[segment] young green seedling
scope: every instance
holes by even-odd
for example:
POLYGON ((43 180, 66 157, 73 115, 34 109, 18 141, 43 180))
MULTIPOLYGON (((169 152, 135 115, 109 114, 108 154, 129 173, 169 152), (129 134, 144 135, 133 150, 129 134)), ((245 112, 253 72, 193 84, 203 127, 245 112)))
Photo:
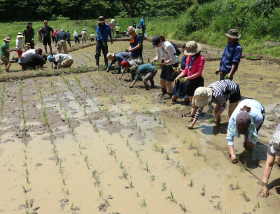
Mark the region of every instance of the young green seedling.
POLYGON ((205 162, 207 162, 207 159, 205 154, 204 161, 205 162))
POLYGON ((108 206, 110 206, 110 204, 108 200, 109 199, 103 199, 107 205, 108 206))
POLYGON ((148 162, 146 162, 146 171, 149 171, 148 164, 148 162))
POLYGON ((172 201, 173 199, 174 201, 174 197, 172 191, 170 191, 172 201))
POLYGON ((66 185, 65 180, 63 177, 63 185, 66 185))
POLYGON ((27 192, 23 184, 22 187, 22 188, 25 194, 27 192))
POLYGON ((199 157, 200 154, 199 147, 197 150, 197 154, 199 157))
POLYGON ((126 180, 127 178, 127 173, 125 172, 123 172, 123 176, 126 180))
POLYGON ((257 201, 257 207, 260 208, 259 198, 257 201))
POLYGON ((183 142, 184 145, 186 143, 186 139, 184 139, 183 142))
POLYGON ((184 167, 181 167, 181 169, 184 175, 186 176, 186 172, 184 167))
POLYGON ((165 192, 166 188, 166 183, 164 181, 162 184, 162 190, 164 190, 165 192))
POLYGON ((202 189, 203 193, 205 190, 205 185, 203 184, 202 189))
POLYGON ((101 190, 98 191, 99 193, 100 198, 103 194, 103 191, 101 190))
POLYGON ((189 186, 192 187, 193 185, 193 180, 191 179, 189 186))
POLYGON ((243 190, 242 195, 243 197, 247 198, 246 192, 244 191, 243 190))
POLYGON ((140 197, 139 192, 136 193, 137 197, 140 197))
POLYGON ((181 166, 180 165, 180 159, 177 163, 177 167, 181 166))
POLYGON ((133 186, 133 182, 132 181, 128 181, 129 183, 130 188, 134 187, 133 186))
POLYGON ((155 177, 154 176, 150 176, 150 180, 153 182, 155 179, 155 177))
POLYGON ((246 161, 244 165, 244 170, 247 170, 247 166, 246 161))
POLYGON ((121 161, 120 166, 121 169, 123 169, 123 161, 121 161))
POLYGON ((236 189, 240 189, 241 188, 239 184, 238 183, 237 181, 236 188, 236 189))
POLYGON ((166 159, 169 160, 169 153, 168 152, 164 155, 166 155, 166 159))

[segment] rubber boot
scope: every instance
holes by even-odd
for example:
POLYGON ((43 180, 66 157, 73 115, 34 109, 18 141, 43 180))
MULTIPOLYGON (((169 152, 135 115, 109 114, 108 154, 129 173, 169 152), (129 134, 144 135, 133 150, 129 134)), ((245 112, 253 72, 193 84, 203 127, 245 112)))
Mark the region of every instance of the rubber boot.
POLYGON ((147 90, 149 90, 150 89, 148 83, 146 82, 144 82, 145 88, 147 90))
POLYGON ((164 96, 167 92, 168 91, 164 88, 161 88, 162 93, 164 96))
POLYGON ((155 87, 154 82, 154 80, 150 80, 151 84, 151 87, 149 88, 154 88, 155 87))
POLYGON ((99 67, 99 58, 96 58, 96 67, 99 67))
POLYGON ((106 56, 104 56, 104 60, 106 68, 108 68, 108 60, 106 56))
POLYGON ((45 48, 45 51, 47 55, 47 48, 45 48))

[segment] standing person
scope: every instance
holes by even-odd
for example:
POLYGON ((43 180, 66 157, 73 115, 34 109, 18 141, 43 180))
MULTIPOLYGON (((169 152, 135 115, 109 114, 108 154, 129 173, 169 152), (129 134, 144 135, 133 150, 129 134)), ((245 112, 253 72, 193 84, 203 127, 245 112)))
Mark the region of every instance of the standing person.
POLYGON ((42 38, 41 31, 42 33, 42 28, 41 28, 37 30, 38 42, 42 42, 42 38))
POLYGON ((160 77, 161 90, 163 95, 167 93, 167 88, 169 92, 169 94, 172 98, 173 94, 172 77, 172 76, 174 72, 172 67, 178 67, 178 55, 176 55, 176 51, 174 47, 170 42, 166 41, 164 37, 162 36, 154 36, 152 40, 153 46, 156 50, 156 57, 153 59, 152 64, 157 61, 162 60, 162 63, 159 65, 162 66, 162 69, 160 77))
POLYGON ((145 16, 143 16, 143 17, 140 21, 140 29, 142 29, 142 39, 144 39, 145 29, 146 31, 145 20, 145 16))
POLYGON ((267 154, 267 158, 266 163, 263 174, 261 191, 260 192, 260 196, 265 197, 266 197, 269 195, 269 191, 267 186, 268 180, 270 176, 274 163, 276 156, 279 156, 277 164, 278 164, 278 167, 280 167, 280 125, 279 123, 271 138, 268 144, 267 154))
POLYGON ((71 49, 71 36, 69 31, 66 32, 67 38, 67 42, 69 45, 71 49))
POLYGON ((153 79, 157 72, 157 70, 154 66, 149 63, 147 64, 143 64, 138 67, 134 65, 130 68, 133 73, 136 74, 135 80, 134 81, 130 86, 131 89, 136 83, 139 79, 141 74, 144 74, 145 76, 143 80, 144 85, 147 91, 148 90, 150 89, 147 81, 149 80, 151 83, 151 88, 155 87, 154 86, 154 81, 153 79))
POLYGON ((131 59, 140 59, 142 62, 143 64, 143 58, 142 54, 143 50, 143 40, 141 36, 136 33, 135 28, 134 28, 131 26, 130 25, 127 29, 128 34, 131 35, 130 46, 127 50, 129 52, 131 52, 131 59))
POLYGON ((81 33, 82 37, 82 43, 86 43, 86 38, 87 36, 86 29, 84 28, 81 33))
POLYGON ((135 19, 132 20, 133 26, 132 24, 133 28, 137 29, 136 28, 136 21, 133 20, 135 19))
POLYGON ((28 70, 26 69, 32 70, 36 70, 38 68, 42 68, 40 69, 44 70, 43 65, 46 63, 47 59, 46 55, 40 56, 36 54, 32 54, 30 55, 25 57, 23 60, 21 66, 22 64, 22 70, 28 70))
POLYGON ((107 56, 108 60, 112 60, 108 67, 106 71, 109 72, 109 70, 112 64, 115 64, 113 63, 118 62, 118 73, 122 72, 121 71, 121 62, 126 60, 130 58, 131 57, 131 53, 129 52, 122 52, 120 53, 115 53, 117 54, 112 53, 108 53, 107 56))
POLYGON ((30 22, 29 21, 26 28, 23 32, 23 36, 25 36, 25 44, 28 43, 30 43, 32 49, 34 49, 34 29, 32 27, 32 23, 30 22))
POLYGON ((230 29, 228 33, 224 34, 228 37, 228 43, 223 53, 221 62, 220 63, 220 68, 215 71, 216 75, 220 72, 220 80, 224 80, 227 75, 227 79, 233 80, 233 76, 237 70, 240 60, 242 53, 242 48, 240 44, 239 43, 239 39, 242 35, 238 35, 238 31, 235 29, 230 29))
POLYGON ((92 43, 95 39, 95 36, 93 31, 91 35, 90 34, 91 41, 92 43))
POLYGON ((229 98, 230 106, 229 104, 228 117, 230 118, 233 112, 237 106, 239 101, 241 98, 240 89, 238 84, 230 80, 220 80, 222 81, 217 81, 211 84, 206 88, 204 87, 200 87, 195 90, 194 94, 195 100, 195 104, 198 108, 191 125, 189 125, 189 128, 193 128, 194 125, 202 112, 203 108, 203 107, 212 102, 216 103, 215 107, 214 112, 214 121, 216 124, 220 124, 221 118, 221 113, 225 110, 227 101, 229 98))
POLYGON ((16 51, 18 54, 18 58, 20 58, 22 54, 24 48, 26 52, 26 49, 23 44, 23 37, 22 33, 19 32, 17 36, 16 43, 16 51))
POLYGON ((56 42, 57 30, 58 29, 55 29, 52 35, 52 41, 53 43, 56 42))
POLYGON ((108 60, 106 57, 106 56, 108 52, 108 43, 107 45, 108 39, 108 34, 111 40, 111 44, 113 44, 113 39, 111 33, 111 31, 109 25, 105 23, 105 19, 104 16, 100 16, 98 19, 98 26, 96 32, 97 30, 97 36, 96 41, 97 39, 96 46, 96 52, 95 56, 96 62, 96 66, 99 67, 99 59, 101 55, 101 49, 102 51, 104 56, 105 66, 108 67, 108 60))
POLYGON ((74 30, 73 37, 74 35, 75 43, 80 43, 79 38, 79 37, 76 30, 74 30))
POLYGON ((57 55, 53 55, 53 58, 50 54, 47 59, 48 59, 49 62, 54 62, 55 66, 54 68, 56 69, 57 67, 62 68, 71 67, 71 66, 73 63, 73 59, 71 55, 65 54, 55 54, 57 55))
POLYGON ((115 31, 116 29, 116 34, 119 35, 120 30, 121 30, 118 22, 116 25, 115 31))
POLYGON ((67 42, 66 44, 67 37, 66 32, 65 34, 64 29, 61 29, 59 33, 57 35, 57 42, 56 40, 57 45, 57 49, 58 53, 62 53, 61 52, 63 48, 65 54, 67 54, 68 53, 67 48, 67 42))
POLYGON ((41 36, 43 40, 43 44, 45 48, 45 52, 47 53, 47 45, 49 45, 50 53, 52 54, 51 38, 51 34, 52 35, 54 31, 53 30, 49 25, 48 27, 48 21, 46 20, 44 20, 44 26, 41 31, 41 36), (52 34, 50 33, 51 31, 52 33, 52 34))
POLYGON ((114 24, 115 20, 113 19, 111 19, 111 23, 110 21, 109 25, 111 32, 111 34, 114 38, 114 24))
POLYGON ((236 108, 232 114, 229 120, 227 132, 227 137, 226 137, 228 144, 231 156, 232 163, 237 163, 236 156, 234 150, 234 146, 233 139, 234 141, 234 136, 238 138, 240 137, 240 134, 244 134, 244 148, 247 149, 248 147, 253 148, 257 142, 258 138, 258 133, 264 121, 265 117, 265 109, 263 105, 257 101, 252 99, 246 99, 241 101, 236 108))
POLYGON ((0 53, 0 57, 4 64, 5 64, 5 68, 6 72, 10 72, 9 71, 11 64, 9 61, 10 52, 15 51, 13 50, 9 50, 9 44, 11 40, 11 38, 9 37, 5 37, 4 40, 4 42, 1 46, 0 53))

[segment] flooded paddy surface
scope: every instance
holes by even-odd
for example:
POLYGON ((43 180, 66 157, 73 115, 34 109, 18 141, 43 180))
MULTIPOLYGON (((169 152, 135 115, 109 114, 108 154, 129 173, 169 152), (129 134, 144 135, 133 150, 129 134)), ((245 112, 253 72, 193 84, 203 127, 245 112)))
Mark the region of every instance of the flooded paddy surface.
MULTIPOLYGON (((223 113, 221 125, 217 126, 209 122, 211 114, 205 113, 196 125, 194 130, 188 130, 190 106, 185 107, 181 98, 176 105, 170 105, 170 98, 166 95, 162 97, 159 85, 159 72, 155 78, 156 88, 148 91, 144 90, 142 82, 137 83, 135 88, 130 89, 130 75, 125 74, 122 80, 118 80, 118 75, 114 69, 108 73, 103 71, 83 74, 33 79, 1 83, 1 96, 0 111, 1 115, 0 168, 0 212, 5 213, 163 213, 267 213, 280 213, 280 169, 276 164, 269 179, 270 195, 267 199, 258 196, 266 157, 267 143, 279 122, 280 108, 279 100, 280 94, 278 73, 280 69, 278 64, 270 64, 265 61, 250 61, 242 60, 234 79, 240 85, 242 98, 253 98, 261 102, 266 107, 266 119, 260 133, 259 141, 252 153, 244 151, 242 139, 235 139, 235 148, 240 157, 240 162, 236 165, 231 164, 226 140, 227 110, 223 113), (243 168, 246 162, 247 169, 243 168)), ((74 67, 83 66, 94 66, 95 46, 69 53, 74 57, 74 67)), ((219 61, 206 61, 203 73, 206 86, 219 79, 214 73, 219 64, 219 61)), ((149 42, 144 42, 145 63, 156 54, 149 42)), ((130 42, 115 42, 113 46, 109 45, 109 51, 123 51, 130 42)))

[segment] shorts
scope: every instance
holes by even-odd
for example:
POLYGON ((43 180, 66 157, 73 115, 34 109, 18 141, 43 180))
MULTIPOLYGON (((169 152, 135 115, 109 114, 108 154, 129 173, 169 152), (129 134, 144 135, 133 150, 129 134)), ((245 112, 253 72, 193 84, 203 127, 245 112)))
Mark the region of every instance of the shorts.
POLYGON ((116 31, 117 34, 119 34, 119 31, 116 31))
POLYGON ((156 68, 151 72, 150 72, 145 76, 144 80, 148 81, 149 80, 153 80, 153 79, 157 73, 157 69, 156 68))
POLYGON ((51 45, 51 39, 48 37, 44 37, 43 41, 43 45, 51 45))
POLYGON ((230 103, 234 103, 238 102, 241 98, 240 90, 237 90, 239 91, 234 94, 230 95, 229 100, 230 103))
POLYGON ((195 90, 199 87, 204 87, 204 79, 201 75, 200 77, 193 79, 190 80, 186 82, 186 95, 190 96, 194 96, 194 94, 195 90))
POLYGON ((9 56, 0 55, 0 59, 2 60, 6 67, 9 63, 9 56))
POLYGON ((162 70, 161 73, 160 78, 165 80, 167 81, 171 81, 174 79, 173 75, 174 77, 173 73, 174 75, 173 67, 176 67, 176 64, 178 68, 178 63, 176 63, 172 65, 166 65, 162 66, 162 70))

